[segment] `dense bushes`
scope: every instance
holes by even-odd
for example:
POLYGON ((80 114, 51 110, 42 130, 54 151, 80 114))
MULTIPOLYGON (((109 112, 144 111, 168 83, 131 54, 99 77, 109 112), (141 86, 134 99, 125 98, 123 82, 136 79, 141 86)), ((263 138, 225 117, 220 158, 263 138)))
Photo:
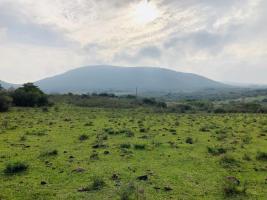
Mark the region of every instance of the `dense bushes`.
POLYGON ((3 89, 0 84, 0 112, 3 112, 8 111, 9 107, 12 105, 16 106, 29 107, 41 106, 45 106, 49 105, 48 98, 49 97, 38 88, 38 87, 31 83, 27 83, 22 86, 14 91, 8 91, 4 89, 3 89))
POLYGON ((197 113, 201 112, 206 113, 214 113, 218 114, 231 113, 267 113, 267 108, 265 105, 258 102, 250 102, 246 103, 238 101, 232 101, 225 103, 220 103, 213 101, 205 101, 191 100, 187 100, 189 101, 184 101, 176 103, 172 104, 174 105, 169 106, 168 110, 172 112, 185 113, 197 113))
POLYGON ((213 111, 216 113, 267 113, 267 108, 262 105, 262 104, 254 102, 245 103, 241 102, 235 102, 233 101, 226 104, 220 105, 221 106, 217 108, 213 111))
POLYGON ((48 105, 48 99, 46 95, 36 86, 31 83, 26 83, 28 84, 24 84, 23 87, 16 89, 12 95, 13 99, 13 102, 15 106, 31 107, 38 106, 44 106, 48 105))
POLYGON ((0 112, 4 112, 8 111, 11 104, 12 100, 8 95, 3 92, 0 91, 0 112))

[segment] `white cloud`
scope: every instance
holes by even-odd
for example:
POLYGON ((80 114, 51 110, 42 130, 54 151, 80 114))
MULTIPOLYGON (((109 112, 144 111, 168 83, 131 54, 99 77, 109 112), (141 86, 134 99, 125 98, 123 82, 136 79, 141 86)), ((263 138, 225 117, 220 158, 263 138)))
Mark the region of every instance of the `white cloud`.
POLYGON ((1 79, 13 82, 20 82, 36 80, 53 74, 62 72, 74 67, 92 64, 107 64, 132 66, 141 65, 161 66, 183 71, 198 73, 208 77, 223 81, 267 83, 262 74, 267 71, 266 61, 267 41, 266 37, 267 29, 265 25, 267 18, 267 3, 263 0, 227 0, 223 1, 205 0, 183 0, 179 1, 173 0, 156 0, 152 1, 160 12, 160 16, 150 23, 146 24, 137 24, 133 18, 134 7, 142 0, 116 0, 112 1, 104 0, 100 1, 94 0, 75 0, 71 1, 59 0, 0 0, 0 42, 4 44, 0 46, 0 61, 1 79))

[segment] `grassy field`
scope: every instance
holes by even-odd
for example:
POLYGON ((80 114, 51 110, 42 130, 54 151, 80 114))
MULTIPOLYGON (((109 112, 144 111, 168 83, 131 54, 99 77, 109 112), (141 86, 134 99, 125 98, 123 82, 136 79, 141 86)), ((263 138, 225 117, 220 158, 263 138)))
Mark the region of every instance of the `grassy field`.
POLYGON ((187 114, 183 115, 167 113, 157 113, 147 109, 107 109, 85 108, 64 105, 48 108, 50 109, 26 108, 13 108, 9 113, 0 113, 0 199, 50 199, 92 199, 96 200, 113 199, 193 199, 267 199, 267 116, 259 114, 228 114, 224 115, 202 114, 187 114))

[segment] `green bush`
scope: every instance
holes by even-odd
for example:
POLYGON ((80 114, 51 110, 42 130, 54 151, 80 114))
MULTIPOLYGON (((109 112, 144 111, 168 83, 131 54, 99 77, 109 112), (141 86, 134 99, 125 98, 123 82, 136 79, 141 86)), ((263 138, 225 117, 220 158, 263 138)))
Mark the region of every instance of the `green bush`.
POLYGON ((258 160, 263 161, 267 161, 267 153, 265 152, 258 152, 256 157, 257 159, 258 160))
POLYGON ((4 169, 4 173, 7 175, 11 175, 21 173, 27 170, 28 169, 28 165, 24 163, 20 162, 13 162, 15 163, 11 163, 7 164, 6 168, 4 169))
POLYGON ((213 155, 219 155, 224 154, 228 151, 224 148, 220 147, 208 147, 208 152, 213 155))
POLYGON ((4 112, 8 111, 11 104, 12 100, 8 95, 3 92, 0 91, 0 112, 4 112))
POLYGON ((136 189, 135 185, 132 183, 130 183, 126 185, 121 187, 120 194, 120 200, 128 200, 132 199, 133 195, 134 196, 136 189))
POLYGON ((128 149, 131 148, 131 144, 125 143, 123 144, 122 145, 121 143, 120 148, 124 148, 128 149))
POLYGON ((146 147, 146 145, 144 144, 135 144, 134 147, 136 150, 144 150, 146 147))
POLYGON ((88 139, 90 137, 87 135, 83 134, 79 136, 79 140, 82 141, 84 141, 88 139))
POLYGON ((42 106, 46 106, 49 104, 47 95, 42 92, 39 88, 31 83, 26 83, 28 84, 24 84, 23 87, 21 87, 15 90, 13 94, 12 93, 13 101, 14 105, 18 106, 27 107, 42 106))
POLYGON ((40 157, 46 157, 53 156, 57 156, 58 155, 58 151, 55 149, 51 150, 49 150, 45 151, 40 154, 40 157))
POLYGON ((185 142, 188 144, 193 144, 194 143, 193 138, 189 137, 187 137, 185 142))

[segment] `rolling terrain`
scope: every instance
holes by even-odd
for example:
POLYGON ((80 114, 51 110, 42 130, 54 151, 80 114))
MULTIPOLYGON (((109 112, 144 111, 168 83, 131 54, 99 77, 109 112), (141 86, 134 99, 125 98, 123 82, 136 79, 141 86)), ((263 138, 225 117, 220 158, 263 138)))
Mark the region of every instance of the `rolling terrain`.
POLYGON ((84 108, 68 105, 58 105, 49 109, 33 108, 15 108, 7 113, 1 113, 0 136, 0 199, 93 199, 97 200, 114 199, 145 199, 149 200, 182 199, 204 199, 208 200, 231 199, 266 199, 267 192, 266 175, 266 166, 267 124, 266 115, 257 114, 227 114, 223 115, 203 114, 182 114, 153 112, 149 109, 118 109, 84 108))
MULTIPOLYGON (((160 68, 146 67, 126 67, 104 66, 91 66, 87 67, 83 67, 72 70, 62 74, 40 80, 34 83, 47 93, 66 93, 70 92, 75 93, 101 92, 105 91, 127 93, 135 93, 137 87, 138 91, 143 93, 148 92, 160 93, 161 92, 189 92, 207 89, 229 88, 229 86, 195 74, 178 72, 176 71, 160 68)), ((3 87, 7 88, 12 86, 14 87, 18 86, 2 82, 3 87)))

